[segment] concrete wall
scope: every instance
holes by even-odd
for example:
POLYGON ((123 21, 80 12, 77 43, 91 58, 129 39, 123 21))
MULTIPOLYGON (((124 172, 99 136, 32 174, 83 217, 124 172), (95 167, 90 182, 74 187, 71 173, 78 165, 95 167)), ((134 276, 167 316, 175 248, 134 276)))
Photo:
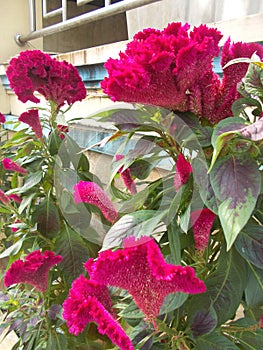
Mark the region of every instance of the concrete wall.
MULTIPOLYGON (((29 15, 28 4, 28 0, 0 0, 0 31, 1 35, 0 56, 0 63, 7 62, 11 59, 10 58, 16 55, 21 51, 27 49, 33 48, 42 49, 43 47, 43 39, 38 39, 31 42, 27 45, 23 47, 18 46, 15 41, 14 38, 16 34, 21 34, 25 35, 30 32, 29 15)), ((40 5, 41 1, 37 0, 37 10, 40 15, 40 5)), ((39 25, 41 25, 41 20, 39 16, 38 21, 39 25)))
MULTIPOLYGON (((162 29, 170 22, 175 21, 187 22, 193 26, 203 23, 211 23, 231 20, 254 14, 263 13, 263 0, 160 0, 162 1, 145 6, 141 8, 128 11, 127 15, 128 33, 130 40, 135 33, 144 28, 151 27, 162 29)), ((246 27, 242 27, 238 29, 245 34, 250 29, 246 27)))

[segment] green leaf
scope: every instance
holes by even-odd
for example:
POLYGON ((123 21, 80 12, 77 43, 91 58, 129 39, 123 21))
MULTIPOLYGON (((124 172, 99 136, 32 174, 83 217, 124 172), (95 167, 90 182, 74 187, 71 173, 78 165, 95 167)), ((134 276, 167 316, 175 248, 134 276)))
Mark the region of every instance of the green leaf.
POLYGON ((133 300, 127 307, 119 312, 119 316, 124 317, 122 318, 135 319, 140 319, 144 318, 144 314, 143 313, 138 307, 133 300))
MULTIPOLYGON (((263 330, 257 327, 258 326, 257 322, 248 318, 244 318, 240 319, 235 322, 231 322, 229 325, 230 331, 230 335, 236 339, 236 340, 240 345, 242 350, 256 350, 263 349, 263 330), (230 328, 233 327, 235 331, 234 331, 230 328)), ((225 331, 227 334, 227 329, 226 327, 225 331)))
POLYGON ((179 234, 180 236, 180 230, 177 223, 172 221, 168 226, 167 228, 169 244, 172 259, 174 264, 181 264, 181 248, 180 239, 179 234))
POLYGON ((198 337, 194 350, 239 350, 239 347, 238 347, 224 336, 217 332, 212 332, 214 333, 207 334, 200 337, 198 337))
POLYGON ((58 130, 53 130, 49 136, 49 140, 48 138, 49 143, 48 145, 49 151, 51 155, 52 156, 53 156, 57 154, 62 142, 62 140, 59 135, 57 131, 58 130))
POLYGON ((217 315, 213 307, 211 305, 208 310, 197 310, 193 315, 191 318, 191 330, 193 334, 194 337, 196 338, 204 334, 207 334, 212 332, 215 328, 217 324, 217 315))
POLYGON ((222 249, 217 268, 214 272, 209 275, 205 282, 207 289, 206 293, 195 295, 191 297, 191 305, 189 305, 189 314, 196 313, 199 309, 203 312, 207 311, 209 314, 209 310, 212 306, 216 312, 217 316, 218 325, 222 324, 234 317, 242 299, 245 286, 247 282, 247 265, 243 258, 232 248, 228 253, 222 249))
POLYGON ((197 186, 197 189, 203 202, 207 207, 208 208, 215 213, 219 212, 218 211, 218 208, 219 202, 215 195, 212 185, 211 186, 210 174, 206 173, 208 172, 208 167, 205 159, 203 158, 198 157, 194 159, 193 159, 192 163, 194 182, 197 186))
POLYGON ((211 137, 213 129, 208 126, 203 127, 200 122, 198 118, 193 113, 189 112, 177 112, 175 116, 174 121, 176 128, 174 135, 176 141, 179 145, 183 145, 190 148, 195 149, 199 149, 202 147, 207 147, 211 145, 211 137))
POLYGON ((250 265, 248 281, 245 291, 245 296, 246 304, 248 308, 253 308, 258 307, 263 304, 263 270, 257 268, 250 265))
POLYGON ((250 224, 246 225, 240 233, 235 243, 235 246, 239 253, 246 259, 259 268, 263 269, 263 226, 249 223, 250 224))
POLYGON ((50 196, 48 196, 38 205, 37 205, 32 216, 32 219, 33 223, 37 224, 37 228, 44 236, 48 235, 48 236, 59 232, 60 228, 60 222, 59 213, 57 208, 50 196))
POLYGON ((230 249, 238 235, 249 219, 255 207, 261 187, 261 177, 256 161, 248 155, 241 158, 232 155, 221 158, 215 164, 210 175, 211 183, 216 196, 221 203, 218 210, 220 221, 222 225, 227 244, 227 250, 230 249))
POLYGON ((212 143, 214 150, 212 159, 208 173, 210 172, 214 165, 220 153, 223 148, 236 134, 236 132, 244 127, 245 121, 241 118, 235 117, 231 117, 233 118, 227 118, 219 122, 215 128, 212 137, 212 143))
POLYGON ((9 247, 0 254, 0 259, 5 258, 7 257, 16 255, 20 250, 23 244, 23 238, 21 238, 15 243, 9 247))
POLYGON ((85 241, 81 237, 81 236, 68 226, 66 224, 64 228, 60 233, 56 242, 55 246, 55 250, 57 254, 62 255, 63 259, 59 265, 70 286, 72 281, 85 271, 83 265, 89 258, 89 250, 87 246, 85 241))
POLYGON ((160 310, 160 315, 165 314, 167 314, 172 311, 179 308, 181 306, 182 306, 187 299, 188 298, 188 294, 177 292, 178 293, 174 293, 167 295, 162 306, 160 310))
POLYGON ((106 235, 103 244, 102 250, 110 249, 121 245, 124 238, 131 236, 138 238, 142 236, 148 236, 152 235, 157 226, 161 221, 166 214, 164 211, 157 212, 154 210, 144 210, 136 212, 125 215, 114 224, 110 229, 106 235))
POLYGON ((22 202, 21 202, 18 210, 20 215, 21 214, 23 214, 21 213, 25 210, 23 209, 27 209, 27 213, 28 212, 31 206, 31 204, 33 200, 36 195, 36 193, 32 192, 34 193, 31 193, 23 197, 22 202))
POLYGON ((65 335, 54 331, 53 331, 49 333, 49 335, 46 350, 63 350, 67 349, 67 339, 65 335))
POLYGON ((255 116, 259 116, 262 111, 262 106, 259 101, 253 98, 247 97, 243 97, 245 98, 240 98, 235 101, 232 105, 232 109, 233 115, 239 117, 237 116, 243 115, 246 119, 249 117, 248 112, 249 110, 255 116), (247 108, 248 106, 249 108, 249 109, 247 108))
POLYGON ((25 181, 24 185, 18 189, 17 193, 24 193, 31 189, 39 183, 42 179, 42 171, 36 171, 28 176, 25 181))
POLYGON ((246 92, 253 96, 257 96, 262 99, 263 97, 263 72, 262 68, 255 64, 250 64, 246 75, 242 80, 243 85, 246 92))

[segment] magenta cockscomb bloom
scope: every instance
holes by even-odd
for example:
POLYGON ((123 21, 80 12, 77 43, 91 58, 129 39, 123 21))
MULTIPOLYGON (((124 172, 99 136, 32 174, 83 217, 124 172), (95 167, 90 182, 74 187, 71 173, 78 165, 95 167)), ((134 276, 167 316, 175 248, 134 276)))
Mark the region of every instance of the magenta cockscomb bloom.
MULTIPOLYGON (((120 53, 119 59, 109 59, 105 65, 108 75, 101 84, 103 91, 109 95, 113 101, 134 102, 159 106, 170 110, 183 112, 188 111, 195 113, 198 117, 208 119, 211 123, 215 123, 222 119, 232 115, 231 108, 232 103, 238 98, 237 85, 245 75, 248 65, 244 63, 233 65, 225 70, 223 81, 213 70, 213 59, 218 55, 220 50, 219 43, 222 37, 221 32, 203 25, 194 28, 191 32, 189 24, 182 25, 178 22, 169 24, 164 30, 147 29, 134 35, 133 41, 128 44, 125 52, 120 53)), ((241 43, 231 44, 229 40, 223 47, 222 56, 222 67, 233 58, 242 57, 251 57, 254 51, 263 59, 263 48, 258 44, 245 44, 241 43)))
POLYGON ((38 139, 41 139, 43 135, 41 123, 40 122, 39 113, 37 109, 31 109, 21 114, 19 118, 18 118, 20 122, 22 122, 30 126, 38 139))
POLYGON ((5 170, 9 170, 20 173, 21 174, 25 175, 27 174, 27 170, 24 168, 20 166, 20 165, 13 161, 9 158, 5 158, 2 160, 2 164, 5 170))
MULTIPOLYGON (((119 167, 121 168, 117 171, 119 172, 122 179, 125 185, 130 192, 132 194, 138 193, 137 192, 136 185, 132 177, 130 169, 128 168, 124 170, 123 171, 123 167, 119 167)), ((116 156, 116 161, 120 161, 119 160, 124 158, 124 155, 118 154, 116 156)))
POLYGON ((210 235, 213 224, 216 217, 216 216, 212 211, 207 208, 203 208, 205 209, 197 210, 191 213, 190 218, 192 226, 195 244, 195 248, 198 250, 203 251, 208 245, 210 235))
POLYGON ((204 282, 197 278, 192 267, 184 267, 167 264, 162 255, 158 245, 155 243, 154 239, 144 237, 136 242, 134 237, 127 239, 127 246, 124 240, 124 249, 115 251, 108 250, 101 252, 96 260, 90 259, 86 262, 85 266, 92 280, 95 280, 100 283, 125 289, 129 292, 138 306, 149 320, 153 321, 158 315, 165 298, 169 293, 181 292, 193 294, 205 292, 206 288, 204 282))
POLYGON ((35 90, 46 98, 46 100, 56 103, 58 109, 66 103, 70 105, 77 101, 80 101, 86 97, 86 90, 83 82, 76 68, 72 65, 64 61, 60 62, 39 50, 27 50, 20 53, 18 57, 12 59, 7 69, 6 74, 10 82, 10 85, 18 97, 20 101, 24 102, 31 101, 38 104, 40 101, 34 94, 35 90))
POLYGON ((9 195, 8 197, 0 188, 0 201, 4 204, 8 204, 10 201, 9 195))
POLYGON ((114 207, 112 203, 106 194, 100 187, 100 186, 93 182, 81 181, 74 186, 74 197, 75 203, 79 203, 83 202, 86 203, 91 204, 99 208, 106 220, 113 223, 118 219, 118 214, 114 207))
MULTIPOLYGON (((227 117, 232 116, 231 108, 233 103, 240 95, 237 91, 237 85, 242 79, 245 75, 247 71, 248 67, 248 63, 237 63, 229 66, 223 70, 223 78, 217 93, 213 111, 211 113, 210 118, 214 124, 222 119, 222 116, 227 117)), ((241 43, 243 42, 232 43, 229 38, 222 48, 221 65, 223 67, 229 62, 234 59, 242 57, 249 58, 256 52, 260 59, 263 60, 263 48, 260 44, 254 43, 241 43)))
POLYGON ((133 346, 129 338, 116 320, 116 315, 113 309, 109 292, 106 286, 98 283, 99 282, 89 280, 82 275, 74 281, 68 297, 63 304, 63 317, 66 321, 69 328, 69 332, 76 335, 84 331, 88 323, 93 322, 97 323, 99 332, 108 336, 114 344, 116 344, 120 349, 127 350, 132 350, 133 346))
POLYGON ((105 66, 108 71, 108 75, 102 83, 103 90, 115 101, 135 102, 160 106, 171 110, 188 111, 192 102, 202 93, 201 89, 201 85, 204 78, 210 83, 213 75, 212 66, 212 59, 219 54, 219 42, 222 36, 217 30, 209 28, 204 25, 194 29, 189 35, 190 24, 182 24, 178 22, 169 24, 165 29, 161 31, 156 29, 147 29, 135 35, 133 41, 128 44, 125 52, 120 54, 120 59, 110 59, 106 62, 105 66))
POLYGON ((19 204, 22 202, 22 199, 19 195, 15 194, 12 194, 8 195, 8 197, 9 199, 14 201, 19 204))
POLYGON ((6 273, 4 277, 4 282, 6 287, 10 287, 8 286, 19 283, 25 283, 33 285, 38 290, 42 292, 46 291, 48 287, 48 275, 50 268, 59 263, 63 258, 59 255, 56 256, 53 251, 45 251, 43 254, 38 250, 27 255, 24 261, 20 259, 12 263, 10 267, 6 273))
POLYGON ((64 134, 69 132, 69 129, 67 125, 57 124, 57 128, 58 134, 61 140, 64 140, 65 139, 65 135, 64 134))
POLYGON ((5 123, 6 119, 4 115, 0 112, 0 123, 5 123))
POLYGON ((176 164, 176 172, 174 178, 174 187, 176 191, 178 191, 182 185, 186 183, 189 179, 190 175, 192 172, 192 167, 190 163, 185 158, 181 152, 178 156, 176 164))

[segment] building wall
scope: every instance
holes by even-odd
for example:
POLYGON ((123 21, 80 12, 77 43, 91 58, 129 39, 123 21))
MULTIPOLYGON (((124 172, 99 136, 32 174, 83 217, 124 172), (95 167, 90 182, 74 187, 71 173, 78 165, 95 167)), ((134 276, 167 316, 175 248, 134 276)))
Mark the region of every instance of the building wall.
MULTIPOLYGON (((28 0, 0 0, 0 31, 1 35, 0 56, 0 63, 8 62, 10 58, 18 54, 19 52, 28 48, 32 48, 43 49, 43 39, 37 39, 29 43, 28 45, 21 47, 17 45, 14 39, 16 34, 20 34, 27 35, 30 31, 30 26, 28 4, 28 0)), ((40 0, 37 0, 37 11, 40 15, 40 0)), ((39 25, 42 25, 40 16, 38 20, 39 25)))
MULTIPOLYGON (((105 17, 104 19, 81 25, 75 28, 47 36, 43 39, 44 50, 48 52, 63 53, 92 47, 105 44, 117 42, 128 39, 127 25, 126 20, 126 13, 122 13, 109 17, 105 17)), ((67 15, 68 19, 72 18, 91 11, 97 9, 95 6, 89 4, 78 6, 74 1, 68 1, 67 6, 67 15)), ((56 17, 43 21, 44 27, 61 22, 61 16, 56 16, 56 17)), ((60 6, 61 0, 51 0, 52 8, 48 9, 48 12, 60 6)))
MULTIPOLYGON (((193 26, 205 23, 212 23, 224 21, 228 21, 250 15, 263 13, 263 0, 161 0, 161 1, 148 5, 138 9, 131 10, 127 12, 127 21, 129 38, 132 38, 135 33, 144 28, 151 27, 162 29, 170 22, 175 21, 187 22, 193 26)), ((247 27, 242 27, 238 29, 245 35, 247 31, 249 31, 247 27)))

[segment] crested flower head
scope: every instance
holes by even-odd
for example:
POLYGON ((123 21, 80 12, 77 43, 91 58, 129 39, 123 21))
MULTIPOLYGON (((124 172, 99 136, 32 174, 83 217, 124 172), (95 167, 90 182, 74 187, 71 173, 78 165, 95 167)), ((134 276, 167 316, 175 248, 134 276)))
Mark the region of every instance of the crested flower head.
POLYGON ((19 195, 15 194, 11 194, 7 196, 9 197, 8 198, 11 200, 15 201, 17 203, 21 203, 22 201, 22 199, 19 195))
POLYGON ((120 54, 120 58, 115 60, 111 59, 106 62, 105 66, 108 71, 108 75, 102 83, 103 90, 114 100, 129 102, 135 102, 160 106, 171 110, 188 111, 196 94, 195 89, 200 89, 200 82, 205 78, 209 84, 213 78, 212 63, 213 57, 219 55, 219 42, 222 36, 217 30, 209 28, 203 25, 195 29, 189 33, 190 28, 189 24, 182 24, 178 22, 169 24, 164 30, 147 29, 135 35, 133 41, 128 44, 125 52, 120 54))
POLYGON ((178 156, 176 164, 176 172, 174 178, 174 187, 176 191, 178 191, 182 185, 186 183, 188 180, 192 172, 192 168, 190 163, 185 159, 182 153, 181 152, 178 156))
MULTIPOLYGON (((119 172, 122 179, 125 185, 130 192, 132 194, 138 193, 137 192, 136 185, 132 177, 130 169, 128 168, 124 170, 123 171, 123 167, 119 167, 121 168, 117 171, 119 172)), ((119 160, 124 158, 124 156, 120 154, 117 154, 116 157, 116 161, 120 161, 119 160)))
POLYGON ((57 256, 51 251, 45 251, 43 254, 38 250, 27 255, 24 261, 19 259, 12 263, 10 267, 6 273, 4 279, 5 286, 8 287, 13 284, 21 283, 25 283, 33 285, 38 290, 43 292, 47 290, 48 286, 48 275, 50 268, 57 264, 62 260, 62 256, 58 255, 57 256))
POLYGON ((9 195, 8 197, 0 188, 0 201, 4 204, 8 204, 10 201, 9 195))
POLYGON ((39 50, 27 50, 20 53, 18 57, 12 59, 7 69, 6 74, 10 82, 10 85, 18 97, 20 101, 25 102, 30 101, 37 103, 41 101, 33 94, 37 92, 44 96, 46 100, 54 102, 59 108, 66 103, 70 105, 77 101, 80 101, 86 97, 86 90, 83 82, 76 68, 72 65, 64 61, 60 62, 39 50))
POLYGON ((106 220, 113 223, 118 219, 118 214, 114 207, 112 203, 106 194, 100 187, 100 186, 93 182, 81 181, 74 186, 74 197, 75 203, 79 203, 83 202, 86 203, 91 204, 99 208, 106 220))
POLYGON ((28 111, 23 113, 22 113, 18 119, 19 119, 19 121, 27 124, 31 127, 35 134, 38 139, 41 139, 43 135, 42 130, 41 124, 40 123, 39 114, 37 109, 32 109, 28 111))
POLYGON ((98 326, 98 331, 102 334, 106 334, 111 340, 115 344, 121 349, 126 350, 130 350, 134 349, 130 340, 116 320, 116 315, 112 307, 112 303, 109 292, 106 286, 92 280, 89 280, 82 275, 74 281, 68 297, 63 304, 63 317, 66 321, 69 328, 69 332, 76 335, 84 331, 88 323, 92 322, 96 322, 98 326))
MULTIPOLYGON (((128 43, 126 50, 119 55, 119 59, 109 59, 105 65, 109 75, 103 80, 101 85, 105 93, 109 95, 113 101, 121 101, 154 105, 166 108, 170 110, 183 112, 188 111, 195 113, 198 117, 208 119, 211 123, 215 123, 222 119, 232 115, 231 108, 232 103, 238 98, 237 85, 245 75, 248 65, 244 63, 232 65, 226 71, 222 82, 220 76, 213 71, 213 58, 219 55, 220 48, 219 43, 223 35, 218 30, 202 25, 191 30, 189 24, 171 23, 162 31, 155 29, 146 29, 135 35, 132 42, 128 43)), ((223 47, 222 54, 222 66, 235 57, 251 57, 254 51, 263 59, 263 48, 258 44, 246 44, 240 43, 232 44, 228 41, 223 47)))
POLYGON ((65 135, 64 134, 69 132, 69 129, 67 125, 57 124, 57 128, 58 134, 61 140, 64 140, 65 139, 65 135))
POLYGON ((157 317, 166 296, 171 293, 180 292, 193 294, 205 292, 206 288, 203 281, 197 278, 192 267, 184 267, 166 263, 157 244, 155 243, 154 239, 142 238, 137 241, 134 239, 129 238, 126 245, 124 242, 124 249, 115 251, 107 250, 100 253, 97 260, 89 259, 85 265, 91 279, 100 283, 125 289, 130 293, 138 307, 143 311, 147 319, 152 320, 157 317))
POLYGON ((5 158, 2 160, 2 164, 5 170, 10 170, 24 175, 27 174, 27 170, 24 168, 20 166, 20 165, 13 161, 9 158, 5 158))
POLYGON ((194 236, 195 246, 196 249, 201 251, 205 249, 207 247, 209 240, 211 230, 216 216, 212 211, 207 208, 203 208, 205 209, 197 210, 191 213, 190 217, 194 236))
POLYGON ((6 119, 4 115, 0 112, 0 123, 5 123, 6 119))

